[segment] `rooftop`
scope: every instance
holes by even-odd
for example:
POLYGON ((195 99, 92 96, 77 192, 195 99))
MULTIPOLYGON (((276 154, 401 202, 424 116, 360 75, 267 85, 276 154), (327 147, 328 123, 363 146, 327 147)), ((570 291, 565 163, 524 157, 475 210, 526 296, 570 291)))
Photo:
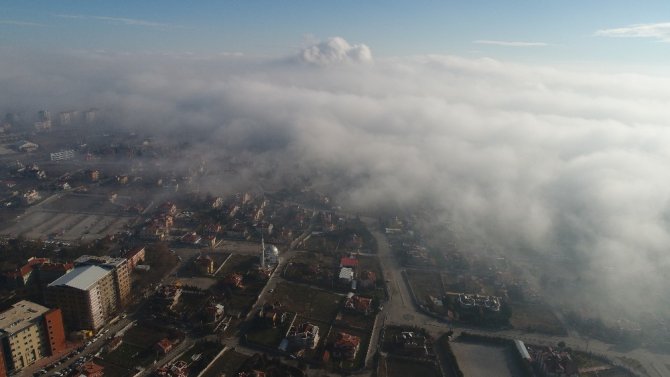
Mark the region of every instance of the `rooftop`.
POLYGON ((53 282, 49 284, 49 287, 54 286, 67 286, 82 290, 88 290, 93 285, 108 274, 112 272, 111 271, 95 265, 83 265, 75 268, 71 271, 62 276, 53 282))
POLYGON ((48 311, 49 309, 33 302, 22 300, 15 304, 8 310, 0 314, 0 331, 10 334, 13 334, 22 330, 31 324, 33 320, 39 317, 48 311))
POLYGON ((117 258, 106 256, 100 256, 82 255, 81 257, 77 258, 74 262, 75 265, 96 265, 111 268, 115 268, 126 263, 128 261, 124 258, 117 258))

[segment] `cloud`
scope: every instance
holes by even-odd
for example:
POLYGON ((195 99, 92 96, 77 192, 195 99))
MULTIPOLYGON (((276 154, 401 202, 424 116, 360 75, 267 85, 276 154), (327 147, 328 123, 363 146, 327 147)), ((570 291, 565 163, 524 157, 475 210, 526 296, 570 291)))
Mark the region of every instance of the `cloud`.
POLYGON ((480 44, 495 45, 499 46, 512 47, 544 47, 549 45, 543 42, 534 42, 512 41, 488 40, 476 40, 472 43, 480 44))
POLYGON ((5 19, 0 19, 0 25, 4 25, 25 26, 45 26, 42 24, 33 22, 17 20, 5 19))
POLYGON ((189 143, 178 158, 165 165, 188 171, 193 161, 209 160, 208 189, 217 193, 243 186, 277 188, 308 184, 335 197, 347 210, 368 212, 384 208, 425 211, 437 231, 426 235, 434 238, 451 232, 460 250, 471 253, 492 252, 523 264, 519 276, 549 280, 548 291, 562 287, 562 295, 552 295, 555 306, 576 306, 615 313, 670 313, 666 277, 670 271, 670 192, 667 184, 670 180, 670 126, 670 78, 640 74, 609 74, 512 63, 485 58, 478 59, 439 55, 374 59, 374 64, 345 64, 372 60, 368 48, 335 38, 304 49, 297 58, 283 60, 215 54, 198 58, 144 54, 96 54, 54 55, 3 53, 0 62, 0 103, 3 111, 99 107, 105 109, 115 124, 156 136, 157 142, 189 143), (241 166, 233 176, 217 168, 232 161, 241 166))
POLYGON ((299 57, 303 62, 320 65, 324 65, 336 63, 353 62, 372 62, 372 54, 370 48, 363 44, 350 45, 347 41, 340 37, 334 37, 325 41, 314 44, 302 50, 299 57))
POLYGON ((113 24, 117 24, 124 25, 145 27, 154 28, 168 28, 175 27, 175 25, 168 24, 139 19, 102 16, 81 15, 77 14, 58 14, 54 17, 61 18, 72 19, 91 20, 95 20, 104 21, 113 24))
POLYGON ((670 22, 666 22, 662 23, 635 24, 624 27, 618 28, 603 29, 596 31, 595 35, 605 37, 634 38, 650 38, 660 40, 666 42, 670 41, 670 22))

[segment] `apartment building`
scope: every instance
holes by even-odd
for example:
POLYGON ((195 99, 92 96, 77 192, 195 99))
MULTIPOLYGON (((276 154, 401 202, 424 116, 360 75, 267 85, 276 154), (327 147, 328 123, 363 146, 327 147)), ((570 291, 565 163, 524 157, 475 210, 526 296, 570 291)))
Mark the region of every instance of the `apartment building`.
POLYGON ((41 359, 59 353, 65 349, 65 335, 61 311, 57 309, 50 309, 29 301, 24 300, 15 304, 8 310, 0 314, 0 377, 4 377, 10 374, 14 374, 41 359))
POLYGON ((119 305, 124 306, 128 303, 130 296, 131 281, 130 274, 131 268, 127 258, 115 258, 107 256, 97 256, 83 255, 74 261, 74 266, 82 266, 93 265, 112 271, 114 282, 114 287, 118 299, 119 305))
POLYGON ((97 330, 103 326, 105 322, 119 307, 119 298, 115 281, 115 275, 113 270, 94 265, 80 265, 48 285, 45 300, 47 305, 61 309, 66 326, 68 330, 97 330))

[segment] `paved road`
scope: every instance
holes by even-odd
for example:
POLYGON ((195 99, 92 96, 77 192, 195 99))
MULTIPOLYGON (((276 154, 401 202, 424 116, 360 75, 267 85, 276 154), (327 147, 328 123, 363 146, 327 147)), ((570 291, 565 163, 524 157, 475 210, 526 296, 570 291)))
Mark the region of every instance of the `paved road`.
POLYGON ((574 334, 566 337, 552 336, 515 330, 494 331, 470 327, 456 323, 444 323, 419 311, 413 302, 406 283, 401 274, 402 267, 392 253, 386 237, 379 229, 379 225, 375 219, 369 218, 362 218, 377 241, 379 258, 385 279, 389 287, 389 300, 384 307, 384 324, 414 325, 425 328, 436 337, 451 329, 456 330, 465 330, 471 333, 504 337, 521 340, 530 344, 551 345, 563 341, 570 347, 574 349, 591 352, 605 356, 614 362, 621 362, 621 357, 633 358, 638 361, 644 366, 651 377, 663 377, 670 376, 670 368, 665 366, 670 364, 670 355, 654 352, 640 348, 624 352, 616 349, 613 345, 596 340, 582 338, 574 334))

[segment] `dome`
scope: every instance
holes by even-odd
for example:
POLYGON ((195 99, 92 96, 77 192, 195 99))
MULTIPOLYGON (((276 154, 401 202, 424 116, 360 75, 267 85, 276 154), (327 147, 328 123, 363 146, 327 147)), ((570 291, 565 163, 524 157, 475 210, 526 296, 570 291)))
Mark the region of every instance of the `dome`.
POLYGON ((272 254, 273 255, 278 256, 279 252, 278 248, 276 246, 272 245, 267 245, 265 249, 265 254, 268 255, 272 254))

